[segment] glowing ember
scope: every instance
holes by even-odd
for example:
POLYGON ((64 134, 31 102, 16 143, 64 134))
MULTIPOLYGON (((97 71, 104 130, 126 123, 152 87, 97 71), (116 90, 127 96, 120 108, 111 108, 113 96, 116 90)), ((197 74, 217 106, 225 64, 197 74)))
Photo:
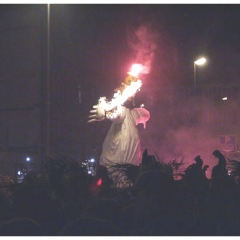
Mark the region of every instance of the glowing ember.
POLYGON ((102 184, 102 179, 100 177, 97 182, 97 186, 101 186, 102 184))

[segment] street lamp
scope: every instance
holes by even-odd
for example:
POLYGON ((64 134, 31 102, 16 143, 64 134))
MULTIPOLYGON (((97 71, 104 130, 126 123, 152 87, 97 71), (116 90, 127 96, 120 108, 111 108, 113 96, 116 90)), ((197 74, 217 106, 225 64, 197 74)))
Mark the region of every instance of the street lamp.
POLYGON ((51 92, 50 83, 51 79, 50 78, 50 74, 51 68, 50 63, 51 65, 50 58, 50 17, 50 4, 47 4, 47 66, 46 89, 46 147, 46 157, 49 157, 51 149, 51 145, 50 138, 51 138, 50 131, 50 124, 51 106, 51 97, 50 90, 51 92))
POLYGON ((196 89, 196 66, 199 65, 199 66, 203 65, 206 61, 206 59, 205 58, 201 58, 195 61, 194 62, 194 86, 196 89))

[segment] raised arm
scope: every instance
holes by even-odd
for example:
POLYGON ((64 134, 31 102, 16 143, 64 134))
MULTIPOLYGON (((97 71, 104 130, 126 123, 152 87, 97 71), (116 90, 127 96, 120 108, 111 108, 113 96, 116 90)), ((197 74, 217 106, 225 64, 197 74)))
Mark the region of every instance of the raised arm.
POLYGON ((96 105, 94 105, 92 110, 90 110, 90 115, 87 117, 89 118, 88 123, 99 121, 103 121, 104 120, 106 116, 104 115, 106 115, 105 110, 100 102, 96 105))

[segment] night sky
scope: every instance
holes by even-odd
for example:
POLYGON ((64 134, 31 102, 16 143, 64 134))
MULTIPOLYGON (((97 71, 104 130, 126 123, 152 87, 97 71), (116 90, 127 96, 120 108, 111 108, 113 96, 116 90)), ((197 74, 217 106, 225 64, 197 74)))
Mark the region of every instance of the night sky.
POLYGON ((129 67, 129 63, 135 60, 139 46, 136 37, 136 32, 140 31, 141 27, 145 27, 147 32, 145 37, 149 44, 155 44, 155 49, 151 51, 154 55, 151 62, 151 74, 161 77, 161 84, 165 84, 170 86, 178 84, 191 84, 193 76, 193 62, 200 56, 205 56, 208 60, 208 64, 206 68, 202 68, 201 74, 204 74, 204 78, 211 82, 225 84, 238 81, 239 71, 239 53, 240 49, 239 45, 240 31, 240 6, 236 4, 137 4, 101 4, 83 5, 79 5, 69 6, 70 21, 69 26, 69 30, 74 37, 79 38, 79 45, 84 44, 91 50, 98 54, 99 60, 120 65, 123 71, 129 67))
MULTIPOLYGON (((194 98, 187 102, 174 101, 174 96, 178 95, 181 88, 193 88, 194 82, 194 61, 203 56, 207 59, 207 63, 203 66, 197 68, 197 87, 239 87, 240 75, 240 4, 146 4, 106 4, 51 4, 51 20, 52 72, 60 78, 70 77, 68 83, 58 87, 67 92, 70 85, 78 87, 77 79, 81 79, 83 90, 83 104, 85 93, 93 92, 84 109, 85 118, 94 103, 103 95, 112 96, 114 87, 118 87, 133 63, 139 63, 147 65, 150 73, 141 76, 143 86, 139 94, 138 103, 143 100, 151 113, 151 118, 147 125, 147 130, 139 129, 142 136, 143 148, 147 147, 150 153, 155 154, 168 160, 183 154, 188 164, 192 163, 195 155, 201 155, 206 163, 212 166, 216 162, 210 153, 218 147, 218 134, 238 134, 233 127, 218 125, 216 121, 204 126, 198 124, 198 120, 203 116, 221 115, 224 108, 218 106, 207 99, 202 99, 200 108, 199 99, 194 98), (193 114, 185 114, 188 109, 193 114), (68 58, 64 59, 67 54, 68 58)), ((101 136, 97 144, 100 149, 106 131, 109 126, 105 123, 93 124, 93 130, 86 126, 85 131, 98 131, 101 136)), ((234 99, 233 103, 234 111, 238 111, 239 99, 234 99)), ((0 14, 4 12, 8 6, 0 4, 0 14)), ((69 90, 69 98, 75 95, 69 90)), ((91 139, 87 143, 91 146, 91 139)), ((4 26, 4 18, 1 25, 4 26)))

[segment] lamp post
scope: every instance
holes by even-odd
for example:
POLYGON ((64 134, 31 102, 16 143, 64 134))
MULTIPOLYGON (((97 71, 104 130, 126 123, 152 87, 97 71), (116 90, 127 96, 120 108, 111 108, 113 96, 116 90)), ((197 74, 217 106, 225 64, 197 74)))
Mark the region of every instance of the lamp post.
POLYGON ((50 4, 47 4, 47 68, 46 87, 46 147, 46 157, 49 157, 51 149, 51 144, 50 137, 51 139, 50 130, 50 123, 51 105, 51 97, 50 90, 51 92, 50 83, 50 73, 51 69, 50 62, 50 4))
POLYGON ((194 88, 196 88, 196 66, 199 65, 199 66, 203 65, 206 61, 206 59, 205 58, 201 58, 195 61, 194 62, 194 88))

